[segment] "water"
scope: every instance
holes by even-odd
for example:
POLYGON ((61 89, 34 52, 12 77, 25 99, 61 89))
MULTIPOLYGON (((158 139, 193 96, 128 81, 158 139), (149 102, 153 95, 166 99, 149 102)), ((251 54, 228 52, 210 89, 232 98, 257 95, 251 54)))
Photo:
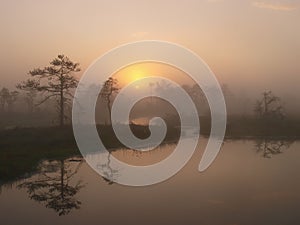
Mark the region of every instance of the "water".
MULTIPOLYGON (((177 225, 186 224, 191 225, 196 224, 253 225, 300 224, 300 162, 300 142, 279 142, 241 141, 228 141, 224 144, 218 157, 209 169, 203 173, 199 173, 197 169, 206 141, 202 140, 197 151, 189 163, 175 176, 165 182, 147 187, 127 187, 112 183, 102 178, 96 173, 80 158, 73 158, 62 161, 45 161, 41 163, 39 173, 28 178, 17 181, 11 185, 3 186, 0 196, 0 225, 46 224, 128 224, 132 225, 149 224, 177 225)), ((135 165, 145 165, 160 161, 173 151, 174 145, 167 145, 153 151, 142 153, 121 149, 112 154, 122 160, 135 165)), ((113 171, 116 178, 118 171, 113 171)))

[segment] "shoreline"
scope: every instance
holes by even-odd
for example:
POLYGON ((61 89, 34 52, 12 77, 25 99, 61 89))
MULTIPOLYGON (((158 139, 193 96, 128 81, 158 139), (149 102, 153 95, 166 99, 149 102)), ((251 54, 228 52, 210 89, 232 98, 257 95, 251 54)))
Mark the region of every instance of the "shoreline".
MULTIPOLYGON (((32 128, 22 128, 6 131, 0 131, 0 184, 19 179, 28 173, 36 171, 39 163, 43 160, 62 160, 70 157, 81 156, 76 143, 71 126, 66 126, 62 128, 58 127, 32 128)), ((278 133, 266 135, 258 134, 238 135, 230 134, 229 130, 227 130, 224 141, 250 140, 263 140, 268 141, 275 140, 283 140, 296 141, 300 140, 300 135, 283 135, 278 133)), ((127 148, 119 142, 113 134, 113 130, 110 128, 105 132, 101 131, 101 140, 105 140, 104 146, 110 151, 114 151, 121 148, 127 148)), ((161 144, 176 144, 180 135, 180 131, 174 128, 169 131, 169 127, 168 130, 167 135, 161 144)), ((135 125, 131 128, 134 134, 140 138, 146 138, 150 134, 147 126, 135 125)), ((201 133, 200 137, 208 138, 210 133, 201 133)), ((100 125, 100 129, 106 127, 100 125)))

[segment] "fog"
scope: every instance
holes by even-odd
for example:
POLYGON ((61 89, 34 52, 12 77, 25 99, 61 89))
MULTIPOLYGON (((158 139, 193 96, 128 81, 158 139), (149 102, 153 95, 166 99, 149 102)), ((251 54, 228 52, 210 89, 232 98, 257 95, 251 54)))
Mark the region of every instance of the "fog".
MULTIPOLYGON (((3 95, 1 94, 1 108, 0 112, 1 116, 0 127, 6 129, 12 129, 18 127, 54 126, 58 124, 59 116, 59 112, 57 104, 58 99, 54 98, 49 100, 42 104, 38 104, 48 95, 39 94, 31 99, 31 103, 27 92, 11 88, 10 93, 12 96, 15 90, 19 91, 14 98, 7 102, 3 101, 3 95)), ((228 117, 245 117, 251 118, 256 116, 255 108, 256 102, 263 98, 263 92, 256 92, 232 88, 227 84, 221 84, 222 89, 226 104, 228 117)), ((137 124, 148 124, 149 119, 158 116, 168 120, 172 119, 175 115, 176 119, 170 122, 175 124, 178 119, 178 115, 175 108, 171 104, 164 100, 156 97, 148 97, 138 102, 132 109, 130 115, 130 122, 137 124)), ((284 94, 280 95, 280 91, 276 92, 271 89, 266 88, 265 91, 271 90, 273 95, 280 98, 280 105, 282 105, 285 117, 289 119, 298 119, 300 114, 299 95, 293 91, 288 94, 284 94)), ((180 86, 185 92, 189 94, 197 109, 199 117, 210 117, 210 110, 205 95, 197 84, 193 83, 183 84, 180 86)), ((95 114, 97 124, 104 124, 109 123, 108 114, 108 109, 106 103, 99 94, 95 114)), ((144 87, 144 91, 152 95, 161 92, 165 92, 176 91, 176 88, 171 86, 164 86, 164 83, 156 83, 150 88, 144 87)), ((66 105, 66 122, 70 124, 72 116, 72 102, 66 105)), ((132 93, 128 98, 135 98, 135 89, 132 93)), ((112 106, 113 100, 119 93, 112 94, 112 106)), ((3 88, 0 92, 3 93, 3 88)))

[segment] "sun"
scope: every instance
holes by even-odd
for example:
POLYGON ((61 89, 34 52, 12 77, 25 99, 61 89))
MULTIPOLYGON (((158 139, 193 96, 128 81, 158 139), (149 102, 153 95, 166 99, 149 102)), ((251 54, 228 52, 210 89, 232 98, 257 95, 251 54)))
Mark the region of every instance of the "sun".
POLYGON ((135 68, 129 71, 128 72, 126 79, 130 82, 133 82, 143 78, 147 76, 146 71, 141 69, 137 69, 135 68))
MULTIPOLYGON (((156 76, 160 76, 173 80, 178 83, 181 84, 187 84, 193 82, 189 76, 182 71, 174 67, 162 63, 150 62, 145 62, 143 63, 138 63, 126 66, 119 70, 115 73, 113 75, 118 81, 118 85, 119 83, 120 87, 124 87, 129 84, 147 77, 156 76)), ((143 89, 143 85, 139 84, 139 88, 135 88, 138 89, 143 89)))
POLYGON ((116 77, 121 85, 126 85, 133 82, 149 76, 149 72, 148 72, 147 68, 139 64, 135 65, 132 65, 125 68, 117 72, 116 77))

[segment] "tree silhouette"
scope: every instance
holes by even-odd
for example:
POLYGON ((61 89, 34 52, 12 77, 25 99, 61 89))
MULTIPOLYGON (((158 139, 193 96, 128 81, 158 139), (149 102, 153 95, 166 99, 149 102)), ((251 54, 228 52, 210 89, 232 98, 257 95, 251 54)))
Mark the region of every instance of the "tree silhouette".
POLYGON ((77 87, 78 81, 73 75, 74 72, 80 72, 79 64, 73 62, 67 57, 63 55, 59 55, 49 63, 51 65, 42 69, 38 68, 31 71, 29 73, 34 79, 29 79, 17 85, 19 89, 27 91, 27 92, 31 90, 34 91, 41 92, 47 96, 39 103, 36 105, 39 105, 45 102, 51 98, 56 98, 59 112, 60 126, 63 126, 66 117, 65 112, 65 107, 70 103, 70 99, 74 97, 72 96, 71 90, 77 87))
POLYGON ((199 116, 202 112, 202 114, 206 114, 210 112, 209 111, 206 101, 206 98, 203 92, 200 87, 196 84, 192 85, 193 86, 188 85, 184 84, 186 85, 182 85, 182 88, 186 91, 193 101, 194 102, 197 109, 199 113, 199 116))
POLYGON ((267 158, 271 158, 273 156, 271 155, 276 155, 281 153, 285 150, 288 149, 293 142, 292 140, 277 140, 259 139, 261 140, 257 140, 255 144, 255 149, 256 147, 257 152, 262 152, 263 157, 267 158))
POLYGON ((37 90, 39 86, 39 82, 36 80, 32 79, 28 79, 27 81, 17 85, 16 87, 21 90, 25 91, 25 101, 27 105, 28 109, 28 112, 31 113, 34 111, 35 103, 35 99, 37 96, 38 92, 37 90))
POLYGON ((257 100, 254 110, 258 117, 262 119, 279 119, 277 118, 283 119, 284 117, 284 109, 282 104, 280 98, 276 96, 270 91, 263 92, 263 96, 261 100, 257 100))
POLYGON ((41 164, 39 168, 40 172, 37 178, 33 180, 27 181, 19 185, 18 184, 18 188, 25 188, 30 198, 36 201, 43 203, 48 208, 54 209, 60 216, 65 215, 71 212, 71 210, 80 208, 81 202, 75 198, 76 195, 79 190, 84 187, 79 180, 75 185, 71 185, 71 179, 78 171, 82 163, 82 159, 79 160, 68 160, 50 161, 46 161, 41 164), (77 166, 73 170, 70 166, 70 163, 79 162, 77 166))
POLYGON ((100 97, 103 99, 106 104, 107 110, 108 110, 108 114, 109 124, 111 124, 111 104, 113 95, 119 91, 118 83, 117 79, 110 77, 109 79, 104 82, 103 87, 100 93, 100 97))
POLYGON ((10 97, 10 94, 8 89, 6 88, 2 88, 0 92, 0 99, 1 111, 5 111, 5 109, 7 102, 10 97))
POLYGON ((114 181, 118 178, 117 177, 119 171, 115 169, 112 168, 110 164, 111 164, 111 152, 109 152, 109 154, 107 156, 107 162, 105 164, 101 164, 97 165, 98 169, 102 171, 105 175, 106 176, 102 176, 103 180, 109 184, 110 185, 111 185, 116 182, 114 181))
POLYGON ((7 111, 12 111, 13 107, 13 105, 17 99, 19 92, 15 91, 8 91, 10 90, 6 88, 2 88, 0 92, 0 108, 2 112, 7 111))

